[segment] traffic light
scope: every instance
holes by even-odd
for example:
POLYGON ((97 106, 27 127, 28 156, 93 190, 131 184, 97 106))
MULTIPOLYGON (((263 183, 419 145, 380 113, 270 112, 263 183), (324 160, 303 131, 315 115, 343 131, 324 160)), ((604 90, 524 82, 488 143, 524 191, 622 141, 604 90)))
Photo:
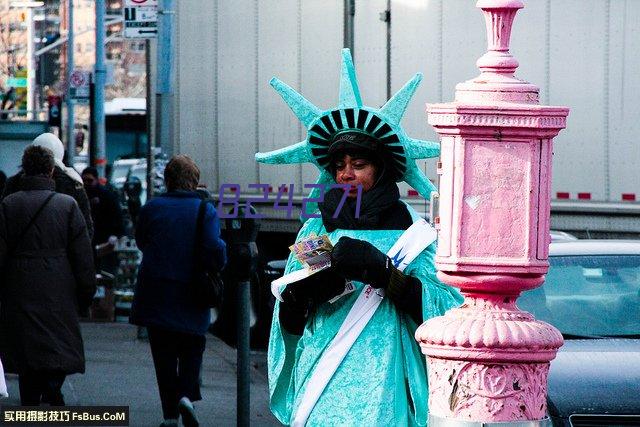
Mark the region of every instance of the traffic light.
MULTIPOLYGON (((60 77, 60 49, 57 47, 40 55, 39 60, 40 62, 36 74, 37 83, 42 86, 47 85, 51 85, 57 82, 60 77)), ((46 41, 43 46, 47 46, 56 41, 60 37, 60 33, 50 33, 45 36, 46 41)))
POLYGON ((60 68, 59 53, 55 52, 46 52, 40 56, 39 61, 41 61, 36 74, 38 84, 42 86, 47 85, 52 85, 59 80, 60 68))

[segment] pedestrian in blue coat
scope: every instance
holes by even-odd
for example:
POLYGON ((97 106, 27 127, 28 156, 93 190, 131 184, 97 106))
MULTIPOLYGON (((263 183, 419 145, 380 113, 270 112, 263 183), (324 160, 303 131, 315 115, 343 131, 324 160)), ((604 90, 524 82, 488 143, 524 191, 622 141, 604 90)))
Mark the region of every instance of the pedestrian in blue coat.
POLYGON ((205 343, 205 337, 210 321, 210 309, 195 299, 190 291, 194 278, 194 266, 196 262, 207 271, 220 271, 226 263, 226 244, 220 237, 220 224, 215 208, 207 202, 202 229, 203 235, 199 237, 201 259, 194 260, 197 218, 202 196, 196 190, 200 172, 194 161, 185 155, 177 155, 172 158, 165 168, 164 177, 168 192, 149 201, 140 211, 136 233, 136 241, 143 254, 131 315, 131 322, 148 328, 150 345, 154 362, 164 417, 163 426, 177 426, 177 416, 181 414, 184 426, 198 426, 192 402, 200 399, 199 374, 205 343))

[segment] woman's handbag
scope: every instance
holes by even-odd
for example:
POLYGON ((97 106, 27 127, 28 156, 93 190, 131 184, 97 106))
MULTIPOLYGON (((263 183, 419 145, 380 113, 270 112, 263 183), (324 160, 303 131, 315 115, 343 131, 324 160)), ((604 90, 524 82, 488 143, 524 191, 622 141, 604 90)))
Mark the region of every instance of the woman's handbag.
POLYGON ((194 299, 197 303, 209 308, 220 307, 222 304, 224 289, 224 285, 219 272, 209 271, 204 267, 202 250, 203 244, 204 219, 207 205, 210 201, 204 198, 200 203, 197 219, 194 243, 194 253, 193 257, 194 261, 192 291, 194 299))

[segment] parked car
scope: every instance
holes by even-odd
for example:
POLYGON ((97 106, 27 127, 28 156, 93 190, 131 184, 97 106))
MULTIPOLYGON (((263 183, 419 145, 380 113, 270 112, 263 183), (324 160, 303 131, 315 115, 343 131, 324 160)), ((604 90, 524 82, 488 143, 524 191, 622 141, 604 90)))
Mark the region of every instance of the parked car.
POLYGON ((538 319, 552 324, 562 332, 566 342, 551 365, 548 384, 548 413, 555 426, 593 426, 640 425, 640 241, 576 240, 550 244, 550 268, 543 286, 525 293, 518 301, 519 308, 531 312, 538 319))
POLYGON ((561 231, 554 230, 550 230, 550 234, 551 240, 552 243, 557 242, 574 241, 579 239, 575 236, 569 233, 561 231))
MULTIPOLYGON (((142 205, 146 204, 147 196, 147 163, 146 159, 125 159, 134 162, 123 165, 121 170, 126 172, 124 176, 119 176, 116 178, 119 186, 118 189, 122 190, 126 182, 136 178, 139 181, 142 187, 140 198, 142 205)), ((153 194, 160 194, 166 191, 164 184, 164 169, 168 161, 165 156, 158 153, 154 159, 154 166, 152 180, 153 194)), ((127 198, 123 194, 123 199, 127 198)), ((118 162, 123 162, 126 160, 122 160, 118 162)))
POLYGON ((78 174, 81 174, 84 169, 89 166, 89 160, 88 155, 84 154, 85 155, 76 155, 74 158, 73 163, 73 167, 78 174))
POLYGON ((135 158, 131 159, 120 159, 113 162, 111 174, 109 181, 113 187, 115 187, 119 192, 123 187, 129 175, 129 173, 132 167, 146 161, 145 159, 140 159, 135 158))

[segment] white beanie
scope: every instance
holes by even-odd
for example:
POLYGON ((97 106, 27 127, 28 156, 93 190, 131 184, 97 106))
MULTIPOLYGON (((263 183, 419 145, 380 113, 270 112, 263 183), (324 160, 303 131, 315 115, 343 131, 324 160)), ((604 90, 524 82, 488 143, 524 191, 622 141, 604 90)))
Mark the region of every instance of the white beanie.
POLYGON ((31 145, 38 146, 49 149, 53 153, 55 164, 59 167, 70 177, 76 181, 82 183, 82 180, 78 173, 71 167, 66 167, 63 162, 64 152, 64 147, 60 139, 55 135, 51 133, 43 133, 34 139, 31 145))

